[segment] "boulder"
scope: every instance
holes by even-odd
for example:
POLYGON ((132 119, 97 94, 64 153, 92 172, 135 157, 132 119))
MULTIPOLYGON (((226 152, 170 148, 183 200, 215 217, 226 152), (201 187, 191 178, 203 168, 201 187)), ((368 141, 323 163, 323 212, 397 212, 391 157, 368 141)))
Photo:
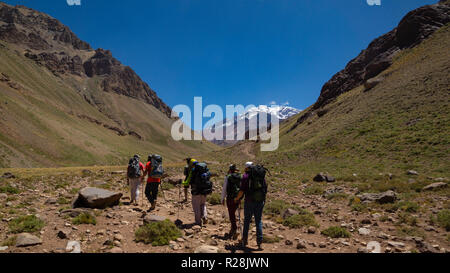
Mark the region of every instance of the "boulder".
POLYGON ((197 247, 194 252, 197 254, 207 254, 218 253, 218 247, 207 245, 204 245, 197 247))
POLYGON ((5 172, 1 178, 10 179, 12 179, 17 178, 11 173, 7 172, 6 174, 5 172))
POLYGON ((1 246, 0 249, 0 253, 1 251, 5 251, 10 247, 6 246, 1 246))
POLYGON ((336 180, 335 178, 327 174, 321 173, 317 174, 313 179, 313 181, 318 182, 327 182, 332 183, 330 182, 335 182, 336 180))
POLYGON ((367 252, 374 253, 381 253, 381 246, 379 242, 375 241, 370 241, 372 242, 367 243, 367 247, 365 248, 369 251, 367 252))
POLYGON ((437 182, 439 183, 434 183, 423 188, 423 191, 430 191, 438 189, 442 189, 448 187, 448 184, 443 182, 437 182))
POLYGON ((147 224, 157 222, 161 222, 166 220, 167 218, 163 216, 153 215, 146 215, 143 220, 144 224, 147 224))
POLYGON ((21 233, 23 234, 19 234, 16 239, 16 247, 25 247, 37 245, 42 244, 42 240, 39 238, 31 234, 27 233, 21 233))
POLYGON ((102 189, 90 187, 88 187, 81 190, 80 191, 77 198, 73 201, 72 206, 74 208, 92 208, 103 209, 117 205, 118 205, 122 196, 122 193, 118 193, 102 189))
POLYGON ((397 196, 395 192, 391 191, 386 191, 388 192, 380 193, 366 193, 358 196, 362 202, 376 202, 380 204, 393 203, 397 200, 397 196))

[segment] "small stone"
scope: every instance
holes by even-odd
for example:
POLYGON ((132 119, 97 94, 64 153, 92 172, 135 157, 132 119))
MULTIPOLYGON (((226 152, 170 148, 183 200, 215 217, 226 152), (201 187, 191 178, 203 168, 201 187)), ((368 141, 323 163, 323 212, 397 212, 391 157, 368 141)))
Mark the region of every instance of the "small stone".
POLYGON ((297 249, 306 249, 307 247, 307 243, 304 241, 299 241, 297 245, 297 249))
POLYGON ((369 229, 365 228, 360 228, 358 231, 359 234, 365 236, 369 235, 371 231, 369 229))
POLYGON ((69 241, 66 247, 66 252, 75 253, 81 253, 81 246, 80 242, 76 241, 69 241))
POLYGON ((197 253, 209 254, 214 253, 218 253, 218 248, 214 246, 204 245, 201 246, 196 248, 194 252, 197 253))
POLYGON ((290 240, 286 240, 285 243, 288 247, 289 246, 293 245, 293 242, 290 240))
POLYGON ((108 252, 110 253, 117 254, 124 253, 124 251, 119 247, 115 247, 113 248, 108 252))
POLYGON ((317 230, 315 227, 311 226, 307 228, 309 229, 306 231, 310 234, 315 234, 317 230))
POLYGON ((6 246, 1 246, 0 249, 0 251, 5 251, 10 247, 6 246))
POLYGON ((71 232, 71 230, 67 229, 60 229, 57 234, 58 238, 63 239, 67 239, 69 236, 71 232))

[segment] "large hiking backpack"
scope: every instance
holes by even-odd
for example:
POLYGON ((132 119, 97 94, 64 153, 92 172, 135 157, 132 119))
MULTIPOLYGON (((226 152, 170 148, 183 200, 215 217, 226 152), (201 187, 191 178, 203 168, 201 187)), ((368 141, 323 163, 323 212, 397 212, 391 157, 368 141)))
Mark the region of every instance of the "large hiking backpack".
POLYGON ((207 195, 211 194, 213 190, 213 183, 210 181, 211 175, 206 163, 197 163, 194 168, 193 179, 193 190, 196 194, 207 195))
POLYGON ((227 176, 227 182, 228 180, 227 187, 227 198, 229 199, 233 199, 237 197, 240 190, 240 186, 242 177, 240 173, 232 173, 227 176))
POLYGON ((255 165, 250 168, 249 175, 249 194, 254 202, 261 202, 266 200, 267 190, 267 185, 265 179, 266 174, 268 170, 261 165, 255 165))
POLYGON ((159 155, 152 155, 150 160, 152 169, 150 173, 150 177, 153 178, 162 178, 164 171, 162 163, 163 160, 161 156, 159 155))
POLYGON ((131 158, 129 161, 128 167, 128 171, 127 171, 129 179, 130 178, 139 178, 141 175, 141 171, 139 159, 135 158, 131 158))

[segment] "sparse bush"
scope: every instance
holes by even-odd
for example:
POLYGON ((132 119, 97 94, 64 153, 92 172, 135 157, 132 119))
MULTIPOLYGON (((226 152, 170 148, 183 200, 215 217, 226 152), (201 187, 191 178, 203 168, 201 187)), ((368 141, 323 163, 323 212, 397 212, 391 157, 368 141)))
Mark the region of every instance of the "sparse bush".
POLYGON ((347 238, 351 237, 351 235, 349 231, 344 228, 336 226, 334 226, 322 231, 321 234, 333 238, 347 238))
POLYGON ((16 233, 14 234, 20 233, 27 232, 31 233, 40 231, 44 226, 45 225, 44 221, 43 221, 34 215, 26 215, 28 216, 23 216, 13 219, 9 224, 9 228, 11 233, 16 233))
POLYGON ((297 215, 293 215, 283 220, 283 225, 288 227, 291 228, 295 228, 314 226, 318 227, 319 226, 315 219, 314 215, 311 213, 303 210, 297 215))
POLYGON ((16 242, 17 236, 10 236, 12 237, 8 237, 5 241, 3 241, 1 245, 4 246, 6 246, 11 247, 16 245, 16 242))
POLYGON ((263 243, 266 244, 272 244, 280 242, 281 239, 275 236, 263 235, 263 243))
POLYGON ((436 218, 437 222, 441 227, 445 228, 447 232, 450 231, 450 210, 446 210, 448 209, 444 210, 443 210, 438 213, 436 218))
POLYGON ((264 207, 264 212, 271 215, 278 215, 282 214, 285 210, 289 208, 290 206, 288 203, 282 200, 274 200, 270 202, 264 207))
POLYGON ((352 211, 363 212, 367 210, 367 205, 362 203, 356 203, 351 206, 352 211))
POLYGON ((154 246, 159 246, 168 245, 171 240, 175 240, 182 236, 181 232, 174 223, 168 220, 164 220, 166 221, 151 223, 147 224, 137 229, 135 233, 135 237, 137 242, 142 242, 146 244, 151 244, 154 246))
POLYGON ((70 202, 70 201, 63 197, 59 197, 61 198, 58 198, 57 203, 61 205, 69 204, 70 202))
POLYGON ((404 201, 396 203, 393 207, 394 210, 401 210, 407 212, 416 212, 419 210, 419 206, 417 203, 408 201, 404 201))
POLYGON ((85 212, 72 219, 72 224, 76 225, 87 224, 96 225, 96 220, 95 216, 89 213, 85 212))
POLYGON ((400 212, 398 216, 399 216, 399 223, 402 224, 406 224, 410 226, 416 226, 418 222, 418 219, 410 214, 405 212, 400 212))
POLYGON ((324 188, 319 185, 314 185, 309 187, 308 187, 304 190, 304 194, 307 195, 322 195, 324 192, 324 188))
POLYGON ((20 192, 20 190, 16 188, 11 186, 12 185, 8 185, 0 187, 0 193, 17 194, 21 193, 20 192))
POLYGON ((218 193, 214 193, 210 195, 209 195, 207 199, 208 202, 212 205, 217 205, 221 204, 221 195, 218 193))

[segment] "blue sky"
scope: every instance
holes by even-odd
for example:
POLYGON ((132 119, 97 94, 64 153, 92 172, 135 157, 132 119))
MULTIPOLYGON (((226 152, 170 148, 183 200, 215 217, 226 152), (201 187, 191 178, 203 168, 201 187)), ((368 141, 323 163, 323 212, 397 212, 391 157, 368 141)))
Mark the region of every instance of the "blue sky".
POLYGON ((132 67, 157 93, 171 107, 181 103, 193 106, 193 96, 202 96, 204 104, 217 104, 223 107, 227 104, 268 104, 273 101, 282 104, 288 102, 293 107, 304 109, 315 102, 324 83, 340 70, 375 38, 393 29, 409 11, 427 4, 435 4, 438 0, 381 0, 381 6, 369 6, 366 0, 172 0, 81 0, 82 6, 69 6, 65 0, 5 0, 9 4, 21 4, 49 14, 69 26, 78 37, 90 43, 92 47, 110 49, 115 57, 124 64, 132 67))

